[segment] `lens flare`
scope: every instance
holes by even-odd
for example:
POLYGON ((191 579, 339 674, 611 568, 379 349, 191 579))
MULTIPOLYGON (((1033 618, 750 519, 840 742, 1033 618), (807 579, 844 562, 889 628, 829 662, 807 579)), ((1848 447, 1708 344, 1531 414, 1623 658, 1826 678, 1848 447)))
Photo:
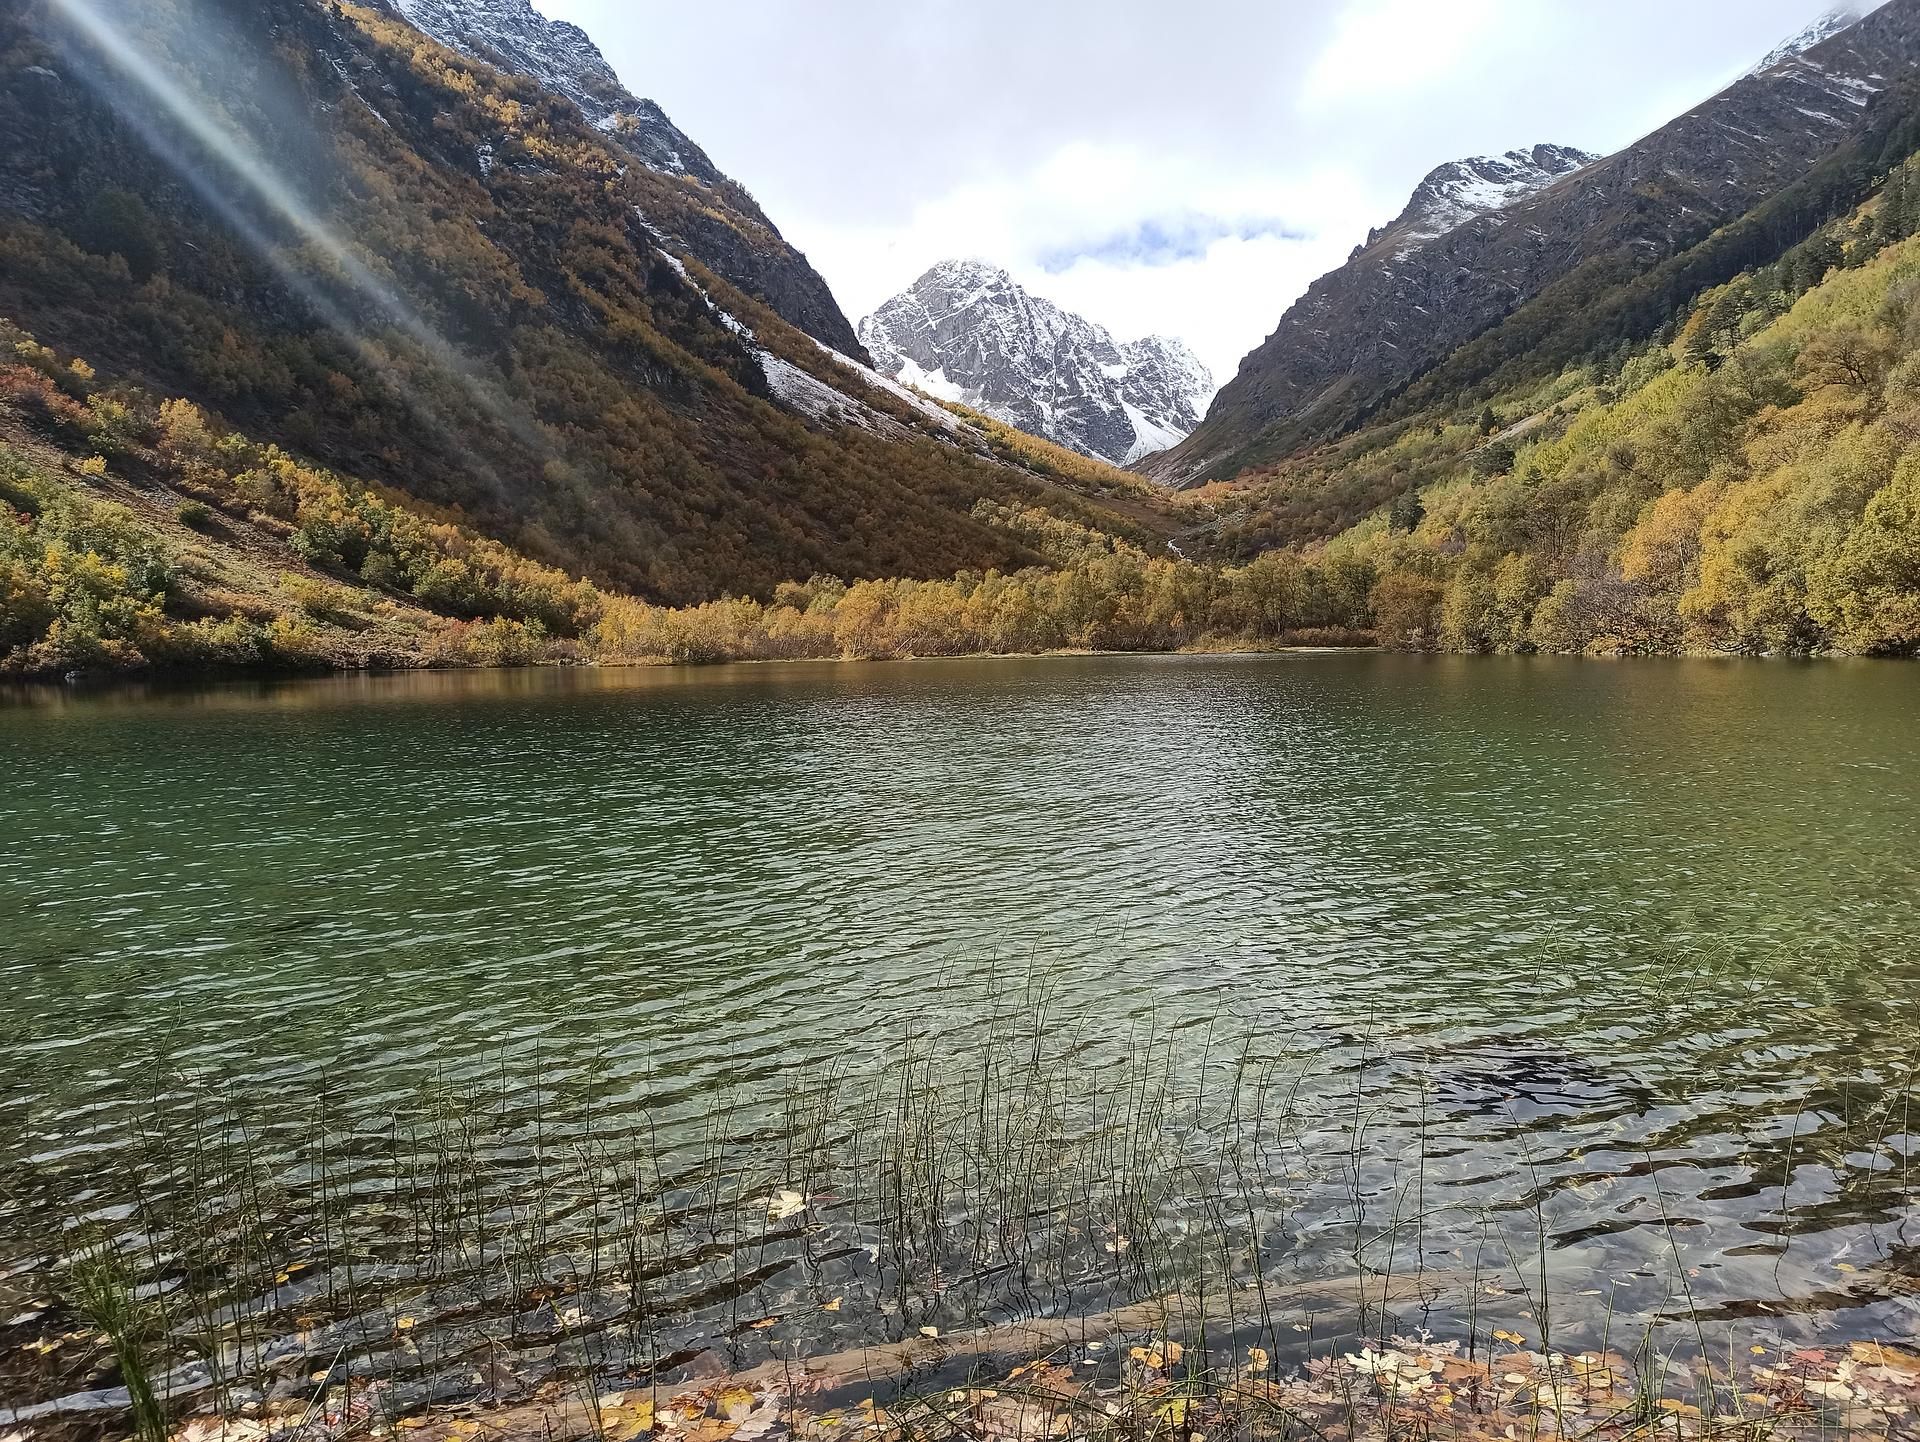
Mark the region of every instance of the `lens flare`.
POLYGON ((89 0, 50 0, 52 7, 114 73, 155 106, 218 163, 221 174, 213 174, 159 134, 123 91, 105 83, 94 86, 104 100, 141 131, 144 139, 328 326, 352 345, 366 363, 405 399, 412 411, 435 424, 439 437, 498 488, 501 482, 489 464, 461 441, 455 428, 434 416, 431 401, 410 385, 383 349, 366 336, 345 308, 292 263, 238 202, 247 198, 285 226, 310 255, 319 256, 364 309, 413 343, 440 369, 456 379, 482 409, 503 422, 516 438, 545 458, 553 451, 541 429, 496 386, 483 376, 312 210, 296 189, 255 149, 224 125, 147 55, 124 29, 89 0))

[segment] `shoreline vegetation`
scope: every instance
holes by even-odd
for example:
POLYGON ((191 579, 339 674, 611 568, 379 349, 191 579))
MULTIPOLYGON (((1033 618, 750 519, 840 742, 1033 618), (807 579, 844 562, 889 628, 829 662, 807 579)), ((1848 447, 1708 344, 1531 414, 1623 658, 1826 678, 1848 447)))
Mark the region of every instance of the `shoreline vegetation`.
POLYGON ((785 581, 764 595, 664 606, 606 589, 568 569, 564 537, 546 535, 542 561, 478 532, 462 514, 343 476, 232 429, 194 403, 103 381, 83 358, 63 356, 0 321, 0 677, 61 678, 73 672, 232 675, 470 666, 1253 650, 1325 644, 1504 654, 1914 656, 1920 641, 1920 237, 1920 179, 1901 169, 1876 203, 1827 227, 1777 264, 1705 295, 1670 337, 1487 403, 1479 417, 1385 424, 1241 482, 1176 496, 971 417, 980 444, 1060 501, 975 500, 968 520, 1040 564, 939 577, 785 581), (1097 493, 1134 532, 1103 531, 1067 502, 1097 493), (1376 493, 1376 510, 1341 528, 1322 523, 1376 493))
POLYGON ((0 453, 0 677, 59 679, 71 673, 233 675, 554 663, 702 663, 749 660, 1237 649, 1371 639, 1344 621, 1361 599, 1329 590, 1295 560, 1277 557, 1229 571, 1165 557, 1048 512, 980 500, 975 519, 1059 560, 1053 568, 963 573, 947 580, 813 580, 781 584, 765 603, 743 597, 674 609, 615 594, 475 533, 455 514, 427 514, 415 501, 358 484, 218 426, 197 405, 99 385, 92 369, 0 326, 15 360, 0 367, 0 453))
MULTIPOLYGON (((340 1442, 356 1436, 682 1442, 1219 1442, 1223 1439, 1884 1438, 1920 1419, 1920 1353, 1892 1338, 1808 1339, 1789 1305, 1776 1317, 1712 1299, 1650 1156, 1638 1182, 1660 1205, 1608 1268, 1645 1279, 1642 1294, 1554 1261, 1552 1178, 1592 1181, 1589 1159, 1528 1156, 1506 1191, 1476 1204, 1439 1190, 1448 1144, 1423 1105, 1395 1126, 1364 1078, 1405 1072, 1386 1035, 1357 1038, 1363 1069, 1256 1028, 1048 1027, 1046 994, 1030 982, 973 1019, 964 1046, 909 1034, 881 1051, 735 1091, 692 1094, 682 1079, 611 1070, 603 1058, 476 1059, 410 1089, 396 1076, 366 1110, 350 1111, 324 1089, 296 1104, 235 1077, 153 1068, 73 1146, 15 1178, 10 1211, 33 1222, 0 1280, 23 1306, 0 1331, 0 1425, 33 1442, 133 1434, 143 1442, 340 1442)), ((1883 1205, 1904 1197, 1905 1090, 1890 1084, 1862 1103, 1834 1147, 1876 1157, 1883 1205)), ((1782 1188, 1777 1223, 1816 1239, 1782 1188)))

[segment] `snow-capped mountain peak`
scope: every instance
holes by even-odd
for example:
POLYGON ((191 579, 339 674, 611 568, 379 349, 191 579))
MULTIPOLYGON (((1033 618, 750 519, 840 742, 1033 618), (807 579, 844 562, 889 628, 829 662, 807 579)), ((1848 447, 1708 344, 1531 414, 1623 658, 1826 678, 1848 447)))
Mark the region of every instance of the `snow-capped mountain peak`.
POLYGON ((1415 244, 1444 235, 1476 217, 1514 205, 1595 162, 1601 157, 1570 147, 1542 143, 1527 150, 1512 150, 1500 156, 1479 156, 1453 161, 1435 168, 1419 183, 1402 215, 1384 231, 1376 231, 1372 238, 1400 229, 1404 243, 1415 244))
POLYGON ((1854 25, 1878 4, 1838 5, 1828 10, 1798 33, 1778 46, 1759 62, 1749 74, 1759 75, 1793 59, 1854 25))
POLYGON ((1210 373, 1179 340, 1154 336, 1121 344, 1104 328, 1024 290, 1006 270, 985 261, 970 259, 941 262, 860 324, 860 338, 881 372, 943 399, 972 406, 1013 426, 1091 456, 1125 465, 1177 443, 1196 427, 1215 387, 1210 373))

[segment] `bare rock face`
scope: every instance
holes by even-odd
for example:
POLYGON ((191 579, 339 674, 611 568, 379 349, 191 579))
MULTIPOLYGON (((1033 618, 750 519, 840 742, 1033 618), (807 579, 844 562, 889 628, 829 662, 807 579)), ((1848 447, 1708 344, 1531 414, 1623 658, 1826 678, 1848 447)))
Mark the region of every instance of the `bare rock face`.
POLYGON ((695 142, 679 130, 655 102, 632 95, 586 33, 576 26, 541 16, 528 0, 390 0, 395 12, 442 45, 531 81, 578 106, 585 118, 648 168, 701 189, 706 203, 679 220, 671 236, 711 270, 763 301, 792 324, 838 351, 858 353, 856 334, 823 279, 783 237, 745 189, 720 171, 695 142))
POLYGON ((1601 160, 1557 145, 1441 166, 1424 180, 1401 215, 1358 248, 1346 265, 1315 283, 1216 398, 1201 426, 1184 443, 1141 467, 1157 480, 1176 487, 1224 477, 1342 426, 1589 260, 1624 254, 1641 270, 1677 253, 1797 178, 1866 128, 1873 98, 1920 62, 1920 0, 1894 0, 1861 19, 1843 11, 1823 19, 1725 91, 1623 151, 1601 160))
POLYGON ((1178 442, 1193 429, 1213 388, 1211 374, 1179 341, 1160 336, 1119 344, 1104 328, 1025 291, 1005 271, 980 261, 949 261, 938 265, 860 324, 860 337, 881 372, 936 396, 973 407, 1034 435, 1117 465, 1128 465, 1178 442))

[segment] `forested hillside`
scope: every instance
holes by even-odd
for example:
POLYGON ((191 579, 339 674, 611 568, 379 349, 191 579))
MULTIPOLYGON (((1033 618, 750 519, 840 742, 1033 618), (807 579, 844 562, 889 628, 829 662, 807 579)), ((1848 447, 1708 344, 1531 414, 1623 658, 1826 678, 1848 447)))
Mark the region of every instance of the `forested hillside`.
POLYGON ((1920 643, 1920 247, 1920 168, 1896 166, 1867 207, 1822 228, 1776 261, 1708 292, 1656 342, 1498 393, 1482 407, 1473 391, 1415 417, 1371 428, 1216 497, 1216 554, 1231 560, 1291 545, 1323 572, 1367 576, 1368 612, 1333 619, 1372 626, 1388 644, 1479 650, 1911 653, 1920 643), (1345 530, 1338 517, 1361 508, 1373 513, 1345 530))
MULTIPOLYGON (((327 470, 221 424, 192 402, 106 382, 84 358, 61 354, 0 321, 0 677, 157 670, 202 672, 592 662, 633 662, 1034 651, 1057 648, 1160 649, 1232 638, 1254 646, 1290 639, 1364 639, 1291 635, 1288 615, 1265 600, 1270 579, 1289 573, 1266 560, 1232 573, 1161 556, 1043 509, 979 500, 968 519, 1013 552, 1046 560, 1014 573, 979 569, 936 581, 818 577, 779 584, 765 603, 743 595, 684 610, 653 606, 532 559, 400 493, 327 470)), ((1153 520, 1137 480, 985 420, 993 449, 1096 491, 1153 520)))
POLYGON ((1860 202, 1872 177, 1914 149, 1912 135, 1888 143, 1916 110, 1913 77, 1920 50, 1920 0, 1892 0, 1837 30, 1824 26, 1722 92, 1633 144, 1491 210, 1433 220, 1418 194, 1403 219, 1374 234, 1344 265, 1314 283, 1220 393, 1194 435, 1144 468, 1170 485, 1228 479, 1375 420, 1410 385, 1429 404, 1546 351, 1558 365, 1619 344, 1640 344, 1701 286, 1724 280, 1741 267, 1770 262, 1820 222, 1860 202))
POLYGON ((1133 527, 1062 487, 990 459, 984 441, 932 420, 695 263, 674 254, 665 236, 694 230, 699 187, 641 166, 567 101, 441 47, 378 7, 293 0, 117 0, 81 7, 6 0, 0 10, 0 311, 48 345, 163 395, 184 397, 260 440, 450 512, 535 559, 652 600, 697 601, 815 574, 927 576, 1035 560, 1029 547, 973 516, 979 502, 1054 509, 1084 525, 1133 527))

